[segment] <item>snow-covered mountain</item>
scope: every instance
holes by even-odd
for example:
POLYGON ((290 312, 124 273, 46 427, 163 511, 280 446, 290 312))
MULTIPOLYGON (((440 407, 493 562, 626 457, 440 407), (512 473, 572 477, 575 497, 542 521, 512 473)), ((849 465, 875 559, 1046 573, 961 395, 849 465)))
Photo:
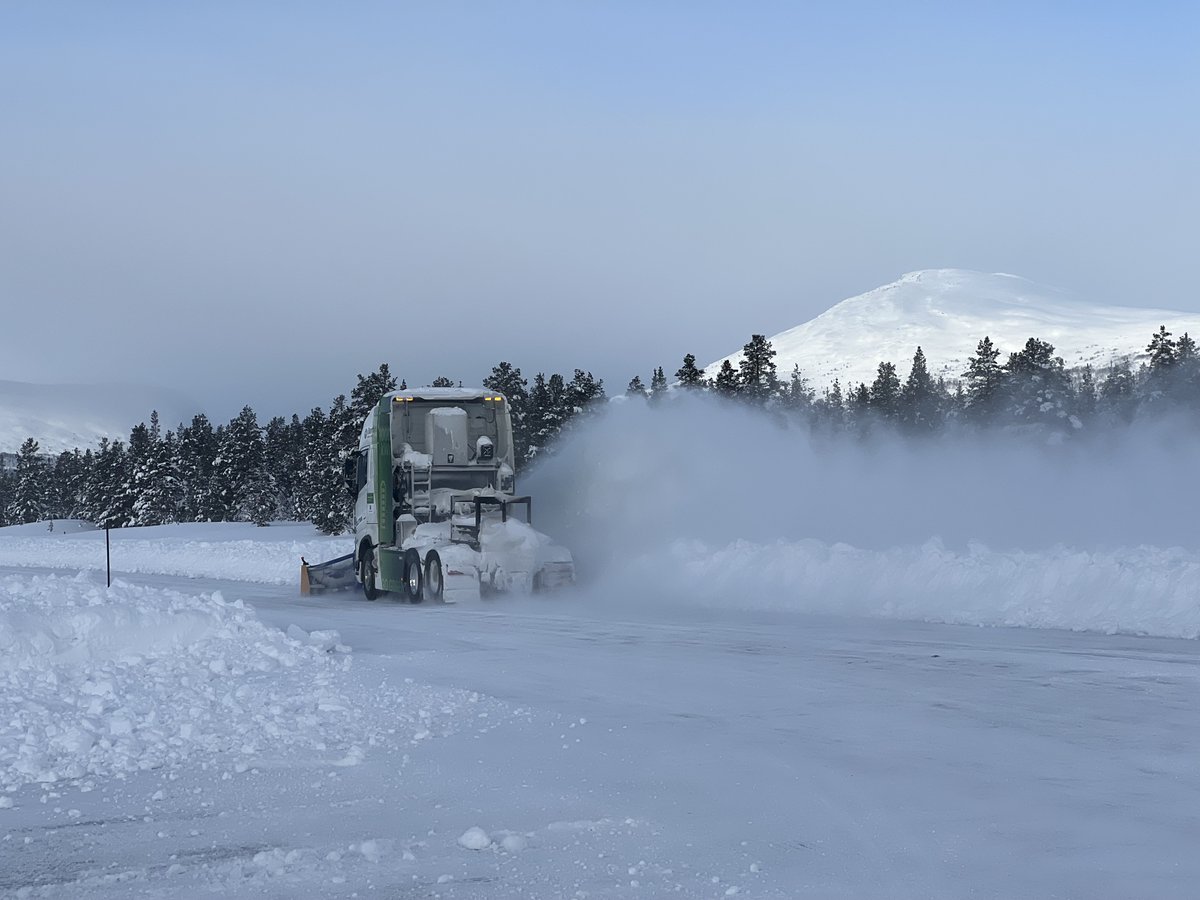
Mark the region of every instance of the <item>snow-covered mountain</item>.
MULTIPOLYGON (((959 378, 981 337, 988 336, 1002 351, 1002 360, 1032 337, 1052 343, 1069 368, 1090 364, 1101 370, 1117 359, 1143 357, 1152 333, 1164 324, 1176 337, 1186 331, 1200 339, 1200 314, 1147 308, 1099 306, 1078 299, 1065 292, 1012 275, 983 273, 957 269, 933 269, 906 274, 897 281, 842 301, 809 322, 772 336, 779 376, 786 379, 795 363, 818 392, 839 378, 843 388, 858 382, 871 383, 880 361, 894 362, 902 378, 907 374, 916 346, 922 346, 933 377, 959 378)), ((705 369, 713 377, 724 360, 720 358, 705 369)), ((740 351, 727 357, 737 367, 740 351)))
POLYGON ((188 421, 202 408, 189 398, 177 392, 155 387, 128 385, 49 385, 0 380, 0 452, 15 453, 26 438, 32 437, 39 442, 41 453, 56 454, 64 450, 92 448, 103 437, 128 440, 130 429, 139 422, 148 421, 151 411, 157 410, 164 428, 174 427, 181 421, 188 421))

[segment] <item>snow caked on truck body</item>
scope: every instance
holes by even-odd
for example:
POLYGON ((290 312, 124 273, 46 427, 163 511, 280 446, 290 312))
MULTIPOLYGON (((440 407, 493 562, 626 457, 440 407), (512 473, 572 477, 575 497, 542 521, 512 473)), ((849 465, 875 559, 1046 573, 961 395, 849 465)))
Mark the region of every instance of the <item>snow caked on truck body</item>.
POLYGON ((574 582, 572 555, 532 527, 532 499, 515 493, 515 473, 511 418, 506 396, 483 388, 428 388, 392 392, 384 396, 364 422, 358 446, 346 465, 347 488, 355 498, 353 554, 325 564, 304 568, 304 581, 332 588, 359 582, 369 600, 382 592, 396 592, 415 603, 425 599, 449 602, 480 597, 481 592, 547 590, 574 582))

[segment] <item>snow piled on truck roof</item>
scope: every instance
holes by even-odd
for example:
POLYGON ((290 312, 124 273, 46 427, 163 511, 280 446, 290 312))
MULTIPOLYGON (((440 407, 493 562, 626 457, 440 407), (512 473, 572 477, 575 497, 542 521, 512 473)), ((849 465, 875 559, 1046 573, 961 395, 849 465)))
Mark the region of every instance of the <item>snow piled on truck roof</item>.
POLYGON ((385 396, 389 398, 408 398, 424 400, 474 400, 489 396, 503 396, 500 392, 481 387, 461 387, 439 388, 428 387, 402 390, 390 392, 385 396))

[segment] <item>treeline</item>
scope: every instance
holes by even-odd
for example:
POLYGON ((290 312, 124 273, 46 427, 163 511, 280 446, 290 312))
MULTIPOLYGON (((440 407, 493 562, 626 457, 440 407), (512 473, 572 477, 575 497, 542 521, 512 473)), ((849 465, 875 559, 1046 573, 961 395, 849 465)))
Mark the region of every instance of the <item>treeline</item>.
MULTIPOLYGON (((864 435, 888 429, 911 435, 933 435, 948 429, 1002 428, 1012 431, 1028 431, 1052 440, 1064 439, 1072 433, 1124 425, 1168 413, 1200 414, 1200 360, 1195 341, 1186 333, 1177 340, 1162 326, 1149 340, 1147 361, 1135 370, 1128 361, 1117 361, 1101 374, 1089 366, 1069 371, 1051 344, 1031 337, 1022 348, 1004 355, 987 336, 980 340, 961 377, 951 381, 931 376, 922 347, 917 347, 904 379, 892 361, 879 362, 874 381, 843 386, 837 379, 818 396, 797 366, 784 379, 778 376, 772 342, 757 334, 745 345, 737 369, 727 359, 713 378, 706 378, 689 353, 674 376, 679 389, 705 391, 806 421, 818 431, 864 435)), ((625 393, 654 402, 666 397, 671 389, 663 368, 654 369, 649 388, 635 375, 625 393)))
MULTIPOLYGON (((228 423, 215 425, 203 415, 164 431, 156 413, 132 429, 128 442, 103 440, 96 449, 75 450, 47 460, 31 438, 22 445, 15 472, 0 472, 0 525, 76 517, 112 527, 188 522, 308 520, 328 534, 345 530, 352 510, 343 486, 343 462, 356 445, 363 419, 383 395, 399 386, 385 363, 371 375, 359 375, 350 396, 338 395, 327 412, 317 406, 305 416, 273 417, 263 426, 248 405, 228 423)), ((706 392, 808 424, 818 433, 864 436, 889 430, 915 437, 936 435, 949 430, 999 428, 1030 432, 1050 440, 1066 440, 1071 434, 1129 425, 1172 412, 1200 417, 1200 359, 1195 342, 1186 333, 1177 339, 1163 327, 1150 338, 1147 361, 1136 369, 1121 361, 1099 374, 1090 367, 1069 371, 1050 343, 1033 338, 1007 356, 986 337, 979 342, 960 379, 933 378, 919 346, 903 380, 894 362, 880 361, 874 381, 843 386, 837 380, 818 396, 797 367, 781 379, 775 364, 776 351, 764 336, 753 335, 736 368, 728 361, 709 379, 689 353, 671 380, 661 366, 653 371, 648 386, 635 376, 625 391, 626 398, 657 404, 689 392, 706 392)), ((531 383, 510 362, 500 362, 483 384, 509 397, 517 468, 552 450, 556 439, 607 398, 602 380, 579 368, 571 376, 537 374, 531 383)), ((452 387, 455 381, 442 376, 431 386, 452 387)))
MULTIPOLYGON (((310 521, 325 533, 341 533, 349 521, 353 509, 343 484, 343 463, 357 443, 363 421, 384 393, 404 387, 383 363, 376 372, 359 378, 349 398, 340 394, 326 411, 317 406, 305 416, 274 417, 262 425, 249 405, 226 424, 213 424, 203 413, 173 429, 164 429, 157 413, 132 429, 128 442, 102 440, 97 448, 64 452, 48 459, 32 437, 22 444, 14 472, 0 472, 0 525, 77 517, 107 527, 145 526, 179 522, 252 522, 263 525, 275 520, 310 521)), ((510 394, 512 406, 518 467, 542 450, 577 413, 605 395, 602 382, 579 370, 569 382, 560 375, 538 375, 530 389, 518 370, 501 362, 484 386, 510 394)), ((441 376, 431 386, 453 387, 453 380, 441 376)))

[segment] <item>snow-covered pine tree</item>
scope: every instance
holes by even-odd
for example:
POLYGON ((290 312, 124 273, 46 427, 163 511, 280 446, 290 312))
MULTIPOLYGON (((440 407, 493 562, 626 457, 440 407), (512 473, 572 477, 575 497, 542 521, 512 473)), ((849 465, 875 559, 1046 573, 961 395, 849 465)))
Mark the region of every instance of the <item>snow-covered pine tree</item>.
POLYGON ((344 462, 357 446, 360 427, 356 423, 353 413, 347 405, 345 395, 335 397, 325 424, 324 440, 314 450, 313 466, 314 474, 313 514, 310 520, 325 534, 336 534, 344 532, 352 516, 353 500, 346 492, 344 482, 344 462))
POLYGON ((220 521, 222 511, 214 479, 215 462, 218 451, 218 440, 212 424, 204 414, 196 414, 188 426, 181 426, 177 443, 175 473, 179 485, 180 507, 179 520, 197 522, 220 521))
POLYGON ((49 482, 50 499, 48 513, 53 518, 60 519, 77 518, 81 516, 85 481, 87 472, 86 467, 91 461, 90 451, 85 455, 77 449, 73 451, 64 451, 56 458, 49 482))
POLYGON ((563 376, 556 373, 546 377, 542 372, 535 377, 534 386, 530 393, 530 445, 526 462, 551 451, 551 446, 568 420, 570 413, 563 376))
POLYGON ((527 380, 522 377, 520 369, 513 367, 508 361, 502 361, 493 367, 491 374, 483 380, 484 387, 503 394, 508 400, 513 431, 514 457, 518 470, 527 457, 530 438, 529 429, 529 413, 530 403, 527 380))
POLYGON ((39 443, 32 438, 28 438, 20 445, 16 466, 16 484, 10 514, 16 523, 30 523, 38 521, 45 515, 48 497, 48 475, 46 463, 41 457, 39 443))
POLYGON ((738 371, 739 395, 750 402, 759 405, 765 405, 779 393, 779 384, 774 360, 776 353, 770 341, 764 335, 756 334, 744 345, 738 371))
POLYGON ((722 363, 713 383, 713 388, 716 393, 724 397, 732 397, 737 396, 740 390, 740 383, 737 370, 734 369, 730 360, 726 359, 722 363))
POLYGON ((11 506, 14 499, 16 484, 15 473, 7 470, 0 469, 0 527, 15 524, 11 512, 11 506))
POLYGON ((300 480, 297 503, 299 518, 317 524, 321 499, 324 495, 324 483, 331 453, 327 418, 321 407, 314 407, 301 423, 303 434, 303 473, 300 480))
POLYGON ((603 380, 595 378, 591 372, 576 368, 571 381, 564 385, 564 406, 568 416, 563 429, 575 428, 588 420, 601 408, 605 395, 603 380))
POLYGON ((250 477, 241 511, 244 520, 249 521, 260 527, 269 525, 272 520, 279 518, 280 510, 279 494, 274 477, 263 466, 255 470, 250 477))
POLYGON ((703 371, 696 366, 696 359, 693 354, 689 353, 684 357, 682 366, 676 371, 675 375, 679 382, 680 387, 686 390, 699 390, 708 386, 703 371))
POLYGON ((214 472, 223 521, 252 521, 248 503, 250 483, 264 463, 264 447, 262 434, 254 410, 246 405, 230 422, 223 434, 214 464, 214 472))
POLYGON ((119 528, 129 526, 133 520, 132 500, 128 487, 130 478, 129 457, 123 442, 115 441, 108 443, 106 439, 102 439, 89 486, 89 505, 94 511, 92 518, 99 527, 119 528))
POLYGON ((387 363, 381 363, 377 371, 366 376, 358 373, 356 386, 352 390, 349 405, 354 419, 360 427, 384 395, 397 389, 396 379, 391 373, 387 363))
POLYGON ((649 392, 642 381, 639 375, 635 375, 630 381, 625 392, 626 397, 645 399, 649 399, 649 392))
POLYGON ((1070 382, 1062 358, 1054 356, 1054 346, 1037 338, 1029 338, 1022 350, 1011 354, 1005 368, 1007 376, 1003 396, 1006 406, 1005 415, 1007 420, 1019 425, 1034 425, 1066 433, 1078 424, 1078 419, 1073 417, 1073 398, 1070 382))
POLYGON ((176 521, 178 498, 178 484, 172 451, 174 440, 169 443, 163 439, 157 412, 153 412, 150 426, 138 425, 131 434, 130 447, 130 478, 128 486, 129 498, 133 514, 133 524, 145 526, 163 524, 176 521))

